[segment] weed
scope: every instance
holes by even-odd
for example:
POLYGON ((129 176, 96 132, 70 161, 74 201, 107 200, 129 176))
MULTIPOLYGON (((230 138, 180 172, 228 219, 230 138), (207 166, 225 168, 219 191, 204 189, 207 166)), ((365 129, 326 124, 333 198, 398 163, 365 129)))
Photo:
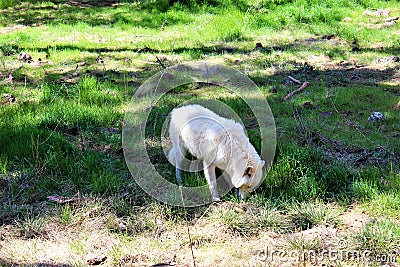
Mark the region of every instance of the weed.
POLYGON ((308 229, 318 225, 336 225, 340 223, 338 211, 327 205, 320 202, 310 203, 302 202, 300 203, 296 202, 291 204, 287 208, 288 212, 288 216, 295 226, 301 229, 308 229))
POLYGON ((114 245, 110 251, 109 253, 111 257, 112 261, 115 267, 116 266, 123 266, 120 263, 124 255, 124 253, 120 245, 114 245))
POLYGON ((45 219, 41 217, 36 218, 28 215, 26 219, 22 222, 17 222, 17 225, 21 236, 28 239, 38 237, 43 237, 46 233, 46 227, 45 229, 46 224, 45 219))
POLYGON ((57 217, 63 225, 69 225, 74 222, 73 221, 76 215, 74 209, 69 205, 63 205, 65 206, 60 206, 57 213, 57 217))
POLYGON ((132 199, 131 199, 127 197, 121 198, 120 196, 116 196, 114 197, 110 197, 110 202, 111 208, 113 212, 116 216, 121 217, 131 216, 133 207, 132 199))
POLYGON ((384 177, 382 181, 383 182, 385 186, 392 190, 399 191, 400 189, 400 172, 398 169, 396 174, 396 169, 393 165, 392 162, 389 167, 389 171, 388 176, 386 179, 384 177))
POLYGON ((218 220, 221 224, 222 225, 235 233, 244 234, 249 234, 254 233, 254 229, 250 223, 248 219, 249 219, 246 215, 238 213, 232 209, 227 210, 221 209, 217 209, 211 216, 212 220, 218 220))
POLYGON ((252 216, 254 216, 256 222, 257 222, 259 230, 268 229, 271 231, 278 232, 283 232, 287 231, 290 226, 289 222, 288 222, 286 217, 281 214, 278 210, 273 208, 264 207, 259 209, 256 213, 252 214, 252 216))
POLYGON ((87 255, 87 250, 83 242, 82 241, 74 240, 70 242, 70 249, 79 255, 87 255))
MULTIPOLYGON (((8 56, 16 54, 17 52, 16 48, 12 45, 8 44, 4 44, 0 45, 0 52, 2 53, 2 61, 6 60, 5 59, 4 57, 3 59, 3 56, 8 56)), ((3 62, 3 69, 5 69, 4 66, 5 65, 3 62)))

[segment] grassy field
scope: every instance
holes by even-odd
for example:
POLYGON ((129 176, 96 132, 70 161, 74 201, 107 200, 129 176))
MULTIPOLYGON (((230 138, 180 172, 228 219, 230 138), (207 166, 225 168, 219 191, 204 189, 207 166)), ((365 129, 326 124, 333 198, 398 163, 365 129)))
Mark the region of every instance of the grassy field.
MULTIPOLYGON (((159 263, 181 266, 390 266, 399 266, 400 234, 400 27, 397 18, 400 14, 398 1, 347 0, 241 0, 179 1, 171 6, 167 0, 119 1, 30 1, 0 0, 0 266, 85 266, 97 259, 104 266, 149 266, 159 263), (244 202, 238 201, 233 192, 226 195, 221 203, 185 209, 156 202, 136 184, 125 163, 122 145, 122 130, 125 113, 137 88, 150 77, 166 67, 198 60, 226 65, 244 73, 258 85, 274 114, 277 133, 277 149, 273 166, 259 189, 244 202), (285 101, 284 96, 301 86, 288 76, 310 84, 303 90, 285 101), (323 256, 325 252, 352 252, 341 257, 312 257, 311 251, 323 256), (368 117, 375 111, 383 113, 385 120, 370 122, 368 117)), ((168 163, 161 146, 161 129, 170 110, 187 100, 201 97, 218 100, 232 107, 244 123, 252 143, 260 150, 260 136, 255 118, 237 95, 213 85, 191 84, 177 88, 156 103, 147 124, 146 142, 149 156, 158 171, 170 180, 174 181, 174 167, 168 163)), ((200 174, 185 174, 185 183, 192 186, 205 183, 200 174)))

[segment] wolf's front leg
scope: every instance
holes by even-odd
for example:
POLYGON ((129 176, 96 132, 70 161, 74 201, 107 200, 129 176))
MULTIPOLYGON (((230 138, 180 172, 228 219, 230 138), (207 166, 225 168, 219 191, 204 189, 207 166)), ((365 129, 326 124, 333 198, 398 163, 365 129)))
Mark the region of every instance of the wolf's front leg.
POLYGON ((213 200, 214 201, 218 202, 221 201, 219 197, 217 189, 217 185, 215 171, 215 166, 212 164, 208 164, 204 162, 203 162, 205 177, 209 185, 213 200))
POLYGON ((175 166, 176 176, 176 180, 178 184, 178 185, 182 185, 183 183, 181 171, 180 167, 181 167, 182 158, 183 152, 180 148, 179 150, 179 144, 174 144, 172 148, 170 150, 168 154, 168 158, 172 164, 173 163, 175 166))
POLYGON ((178 166, 177 168, 176 166, 176 180, 179 185, 183 185, 183 183, 181 171, 178 166))

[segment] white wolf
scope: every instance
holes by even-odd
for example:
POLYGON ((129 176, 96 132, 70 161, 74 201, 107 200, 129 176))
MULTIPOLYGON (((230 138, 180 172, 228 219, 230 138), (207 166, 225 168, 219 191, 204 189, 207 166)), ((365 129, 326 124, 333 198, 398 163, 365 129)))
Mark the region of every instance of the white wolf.
POLYGON ((232 120, 221 117, 203 106, 193 104, 174 109, 170 114, 171 118, 169 128, 169 136, 173 145, 168 156, 170 161, 176 165, 176 178, 181 184, 182 180, 180 170, 185 157, 185 152, 188 151, 193 156, 202 161, 205 177, 209 185, 213 200, 220 201, 217 188, 215 169, 216 167, 224 171, 223 176, 228 183, 239 189, 239 198, 244 199, 248 193, 253 191, 262 183, 262 168, 265 163, 259 156, 246 135, 242 125, 232 120))

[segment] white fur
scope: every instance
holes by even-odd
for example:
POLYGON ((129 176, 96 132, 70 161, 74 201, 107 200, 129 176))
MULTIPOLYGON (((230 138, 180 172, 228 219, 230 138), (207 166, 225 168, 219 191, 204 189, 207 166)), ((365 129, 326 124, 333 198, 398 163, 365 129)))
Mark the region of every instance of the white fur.
POLYGON ((173 145, 168 156, 170 161, 175 163, 176 169, 177 181, 181 182, 180 170, 184 159, 185 152, 189 151, 191 155, 202 161, 206 179, 209 184, 213 199, 219 202, 219 197, 217 189, 215 170, 216 167, 224 171, 223 176, 230 184, 239 189, 239 195, 243 200, 247 193, 255 190, 262 183, 262 168, 265 163, 259 156, 246 135, 242 125, 232 120, 221 117, 208 109, 196 104, 177 108, 172 111, 169 129, 169 136, 173 145))

